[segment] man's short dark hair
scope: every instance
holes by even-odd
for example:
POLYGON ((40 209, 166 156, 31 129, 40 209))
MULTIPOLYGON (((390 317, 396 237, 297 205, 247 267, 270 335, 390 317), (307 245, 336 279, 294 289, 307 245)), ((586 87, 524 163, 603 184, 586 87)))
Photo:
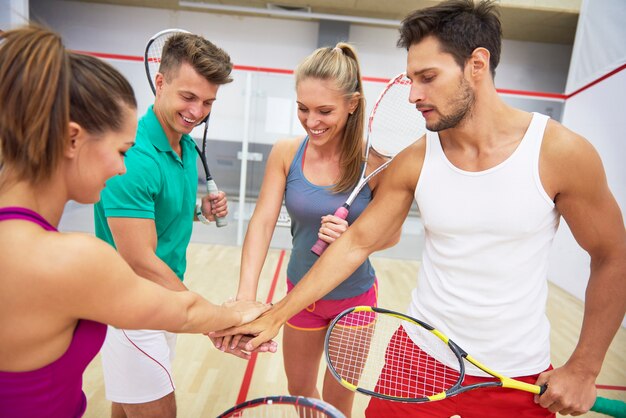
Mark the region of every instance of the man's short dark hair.
POLYGON ((172 76, 176 77, 181 64, 185 62, 189 64, 202 76, 211 83, 219 85, 230 83, 232 79, 230 76, 233 66, 230 60, 230 56, 226 52, 209 41, 198 35, 186 33, 181 33, 170 36, 163 47, 162 58, 159 71, 167 77, 172 76))
POLYGON ((432 7, 416 10, 407 15, 402 22, 398 47, 408 49, 412 45, 420 42, 427 37, 432 36, 439 40, 443 52, 450 53, 461 68, 464 68, 466 62, 476 48, 482 47, 490 51, 490 70, 493 78, 500 58, 502 32, 498 11, 493 0, 484 0, 476 3, 472 0, 449 0, 432 7))

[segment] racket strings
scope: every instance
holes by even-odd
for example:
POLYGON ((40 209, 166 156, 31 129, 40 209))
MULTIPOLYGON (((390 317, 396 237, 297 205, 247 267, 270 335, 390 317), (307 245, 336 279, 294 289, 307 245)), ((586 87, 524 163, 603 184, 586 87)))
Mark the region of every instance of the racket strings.
POLYGON ((425 398, 445 391, 454 385, 459 380, 460 374, 457 370, 447 366, 423 350, 415 344, 405 331, 404 327, 400 326, 395 332, 391 339, 385 352, 385 364, 379 377, 375 391, 382 394, 402 398, 425 398))
POLYGON ((146 53, 146 57, 149 71, 149 78, 153 84, 156 75, 159 69, 161 62, 162 51, 166 41, 173 34, 168 33, 157 37, 153 40, 148 49, 146 53))
POLYGON ((460 372, 436 359, 450 357, 445 362, 459 366, 456 358, 443 341, 427 330, 417 333, 413 329, 419 327, 391 315, 380 315, 374 312, 362 311, 349 313, 337 323, 330 333, 328 343, 328 358, 331 366, 343 380, 358 388, 388 396, 401 399, 414 399, 425 398, 445 391, 455 385, 460 379, 460 372), (405 332, 405 327, 411 329, 411 337, 405 332))
POLYGON ((425 131, 425 122, 420 112, 416 109, 415 105, 409 102, 410 82, 406 77, 398 77, 388 87, 378 100, 370 119, 369 132, 370 146, 380 155, 391 158, 421 137, 425 131))

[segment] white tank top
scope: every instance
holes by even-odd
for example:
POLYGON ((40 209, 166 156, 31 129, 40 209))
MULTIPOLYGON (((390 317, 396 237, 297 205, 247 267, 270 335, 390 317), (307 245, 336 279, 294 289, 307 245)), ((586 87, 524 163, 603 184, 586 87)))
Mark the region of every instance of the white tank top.
MULTIPOLYGON (((510 157, 496 166, 481 172, 468 172, 455 167, 445 156, 437 133, 427 132, 426 155, 415 193, 425 228, 425 246, 416 289, 412 293, 409 315, 422 319, 441 331, 477 360, 494 370, 511 377, 535 374, 545 370, 550 364, 550 327, 546 315, 548 255, 559 221, 559 215, 541 183, 539 176, 539 153, 548 116, 535 113, 522 140, 510 157)), ((485 375, 476 368, 468 367, 467 375, 485 375)))

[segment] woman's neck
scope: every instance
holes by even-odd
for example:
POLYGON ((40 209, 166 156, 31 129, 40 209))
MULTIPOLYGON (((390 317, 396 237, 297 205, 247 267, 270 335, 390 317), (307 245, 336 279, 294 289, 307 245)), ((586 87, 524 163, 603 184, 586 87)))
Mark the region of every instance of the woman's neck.
POLYGON ((53 226, 58 227, 67 199, 63 197, 64 193, 59 193, 58 188, 52 187, 51 182, 46 182, 39 185, 35 185, 27 181, 15 181, 11 182, 7 181, 3 178, 0 182, 0 207, 23 207, 35 211, 47 220, 53 226))

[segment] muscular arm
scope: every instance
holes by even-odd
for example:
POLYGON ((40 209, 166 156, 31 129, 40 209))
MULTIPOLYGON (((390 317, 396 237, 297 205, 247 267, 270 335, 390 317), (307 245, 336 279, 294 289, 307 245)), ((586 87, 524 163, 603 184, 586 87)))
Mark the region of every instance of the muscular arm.
POLYGON ((116 245, 118 252, 137 274, 171 290, 187 290, 185 286, 171 268, 156 255, 157 241, 157 233, 153 219, 135 218, 121 218, 109 217, 108 223, 116 245))
POLYGON ((624 317, 626 310, 626 233, 622 216, 615 199, 609 189, 601 160, 592 145, 583 138, 568 131, 559 125, 554 124, 547 133, 554 138, 542 149, 541 170, 542 180, 546 182, 548 192, 552 191, 555 197, 556 207, 567 222, 577 242, 591 256, 591 271, 586 291, 584 317, 579 340, 573 353, 563 368, 557 369, 547 378, 548 385, 557 388, 558 392, 540 402, 545 407, 550 401, 555 403, 554 410, 559 410, 558 405, 566 407, 560 413, 568 413, 587 410, 595 397, 595 380, 600 371, 607 350, 624 317))

